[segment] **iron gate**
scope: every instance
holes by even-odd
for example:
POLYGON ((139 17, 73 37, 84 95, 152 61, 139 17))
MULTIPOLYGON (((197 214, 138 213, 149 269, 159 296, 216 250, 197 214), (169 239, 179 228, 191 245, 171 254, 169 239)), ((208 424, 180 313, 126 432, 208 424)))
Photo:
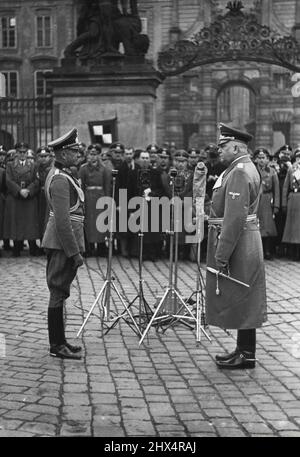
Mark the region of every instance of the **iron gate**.
POLYGON ((45 146, 52 140, 53 128, 53 104, 52 97, 41 97, 37 98, 0 98, 0 144, 7 150, 13 148, 16 142, 21 141, 28 143, 30 148, 36 151, 38 147, 45 146))

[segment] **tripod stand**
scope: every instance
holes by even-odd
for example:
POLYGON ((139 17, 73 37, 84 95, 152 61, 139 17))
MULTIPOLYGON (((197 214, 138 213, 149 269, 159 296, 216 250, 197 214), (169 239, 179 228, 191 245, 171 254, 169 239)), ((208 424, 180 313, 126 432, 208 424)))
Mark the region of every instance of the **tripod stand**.
MULTIPOLYGON (((172 196, 171 211, 171 218, 170 243, 169 266, 169 278, 168 285, 163 296, 157 306, 155 311, 142 336, 139 342, 141 344, 153 324, 157 324, 162 325, 171 321, 175 318, 185 324, 189 326, 189 323, 185 321, 194 320, 196 319, 186 303, 180 295, 177 289, 174 285, 174 241, 175 231, 177 228, 177 223, 175 227, 175 203, 174 199, 175 195, 175 178, 177 174, 177 170, 173 169, 170 173, 171 179, 172 196), (182 307, 186 309, 187 315, 178 315, 176 312, 177 304, 177 300, 181 303, 182 307)), ((176 248, 175 250, 175 259, 176 257, 176 248)))
MULTIPOLYGON (((101 324, 103 329, 104 322, 110 319, 110 321, 116 319, 118 320, 126 314, 128 314, 136 330, 140 335, 141 333, 130 311, 129 306, 125 302, 117 288, 114 282, 114 278, 111 273, 112 258, 113 246, 113 237, 114 233, 113 229, 115 204, 115 195, 116 177, 118 173, 118 170, 112 170, 112 203, 110 219, 110 224, 108 244, 109 246, 108 252, 107 271, 105 281, 93 304, 88 313, 84 321, 77 334, 77 338, 80 335, 95 307, 99 302, 101 298, 101 306, 103 314, 103 318, 101 324), (112 318, 110 314, 110 303, 112 288, 115 292, 120 300, 126 311, 120 316, 115 317, 117 318, 112 318)), ((106 334, 113 327, 109 327, 105 333, 106 334)))
MULTIPOLYGON (((139 330, 139 335, 142 336, 141 330, 145 330, 145 326, 149 321, 153 313, 150 307, 145 298, 143 288, 142 270, 143 268, 143 249, 144 227, 145 205, 147 198, 144 193, 142 202, 141 221, 141 226, 140 230, 138 234, 139 244, 139 284, 138 293, 125 310, 120 316, 118 316, 112 325, 106 332, 106 333, 112 328, 116 325, 121 318, 125 319, 129 325, 132 323, 124 318, 128 311, 134 304, 138 299, 138 315, 133 315, 134 319, 138 318, 137 326, 139 330)), ((136 331, 136 327, 132 330, 136 331)))
POLYGON ((204 202, 206 190, 206 179, 207 169, 203 162, 199 162, 194 172, 193 183, 193 188, 194 206, 196 210, 196 230, 197 252, 196 260, 197 264, 197 272, 196 289, 187 300, 186 303, 192 303, 192 297, 196 294, 196 341, 201 342, 201 331, 211 343, 211 339, 205 330, 205 312, 203 290, 203 281, 200 264, 201 256, 201 243, 204 237, 204 202))

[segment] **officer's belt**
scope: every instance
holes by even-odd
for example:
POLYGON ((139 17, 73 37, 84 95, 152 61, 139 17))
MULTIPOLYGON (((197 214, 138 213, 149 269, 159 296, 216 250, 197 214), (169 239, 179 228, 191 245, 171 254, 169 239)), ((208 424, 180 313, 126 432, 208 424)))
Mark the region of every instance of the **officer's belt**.
MULTIPOLYGON (((83 224, 84 220, 84 216, 75 214, 70 214, 70 219, 71 221, 82 222, 83 224)), ((49 213, 49 217, 54 217, 54 215, 53 211, 50 211, 49 213)))
MULTIPOLYGON (((211 225, 221 225, 223 224, 224 218, 209 218, 208 220, 208 224, 211 225)), ((253 215, 248 215, 246 219, 246 222, 252 222, 257 221, 257 215, 255 214, 251 214, 253 215)))
POLYGON ((101 190, 104 188, 101 186, 88 186, 87 185, 86 190, 101 190))

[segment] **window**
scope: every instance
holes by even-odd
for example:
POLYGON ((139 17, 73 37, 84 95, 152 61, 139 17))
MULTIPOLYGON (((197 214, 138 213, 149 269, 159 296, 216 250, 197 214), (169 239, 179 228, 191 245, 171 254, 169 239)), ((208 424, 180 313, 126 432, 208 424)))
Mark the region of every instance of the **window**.
POLYGON ((225 86, 220 92, 217 99, 218 113, 218 122, 223 122, 227 123, 231 122, 235 125, 244 126, 255 118, 255 95, 249 88, 240 84, 234 84, 225 86))
POLYGON ((3 16, 2 18, 1 16, 0 29, 0 48, 4 49, 11 48, 16 48, 16 18, 12 16, 3 16))
POLYGON ((281 91, 283 91, 290 87, 290 74, 288 73, 273 73, 273 79, 275 88, 281 91))
POLYGON ((9 97, 17 97, 18 95, 18 72, 14 71, 2 71, 2 75, 3 73, 5 77, 6 91, 6 96, 9 97))
POLYGON ((52 45, 52 21, 50 16, 42 15, 36 17, 36 39, 37 47, 51 47, 52 45))
POLYGON ((39 70, 35 72, 35 96, 38 97, 43 97, 50 96, 52 95, 52 91, 49 85, 47 85, 47 81, 45 77, 46 74, 52 72, 52 70, 39 70))

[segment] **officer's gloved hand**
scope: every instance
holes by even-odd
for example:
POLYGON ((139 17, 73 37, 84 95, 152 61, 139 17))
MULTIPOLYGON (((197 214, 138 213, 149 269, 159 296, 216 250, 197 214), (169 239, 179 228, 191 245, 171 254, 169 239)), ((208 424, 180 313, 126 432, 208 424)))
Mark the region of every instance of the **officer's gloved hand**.
POLYGON ((74 268, 77 268, 83 265, 84 261, 83 262, 83 258, 79 252, 78 254, 77 254, 72 257, 74 262, 74 268))
POLYGON ((216 262, 217 270, 221 273, 222 273, 228 276, 229 274, 229 268, 228 264, 223 262, 217 261, 216 262))

